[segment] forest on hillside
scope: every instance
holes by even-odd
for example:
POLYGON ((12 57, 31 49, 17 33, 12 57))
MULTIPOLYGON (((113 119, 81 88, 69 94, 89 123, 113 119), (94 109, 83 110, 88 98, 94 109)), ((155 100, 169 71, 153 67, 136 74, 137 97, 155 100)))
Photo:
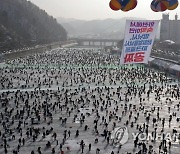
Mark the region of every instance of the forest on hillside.
POLYGON ((46 12, 35 5, 29 1, 25 0, 1 0, 0 9, 0 51, 5 50, 13 49, 22 47, 31 46, 39 44, 43 44, 60 41, 63 41, 67 39, 67 33, 65 29, 58 23, 57 23, 56 19, 51 16, 49 16, 46 12))

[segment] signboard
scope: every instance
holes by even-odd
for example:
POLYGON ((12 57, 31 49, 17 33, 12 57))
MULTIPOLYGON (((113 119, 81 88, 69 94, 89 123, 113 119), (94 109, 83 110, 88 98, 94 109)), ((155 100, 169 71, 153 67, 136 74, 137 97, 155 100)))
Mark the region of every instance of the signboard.
POLYGON ((141 63, 148 63, 148 59, 149 59, 152 47, 156 33, 158 27, 159 21, 160 20, 127 20, 126 23, 125 33, 124 42, 123 46, 120 60, 120 64, 124 64, 141 63))

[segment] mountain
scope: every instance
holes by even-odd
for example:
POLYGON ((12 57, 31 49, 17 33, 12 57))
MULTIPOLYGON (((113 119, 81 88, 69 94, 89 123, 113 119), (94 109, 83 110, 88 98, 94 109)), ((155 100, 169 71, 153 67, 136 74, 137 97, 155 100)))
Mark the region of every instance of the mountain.
POLYGON ((65 29, 58 23, 57 23, 56 19, 51 16, 50 16, 43 10, 42 10, 38 7, 29 1, 25 0, 0 0, 0 50, 12 49, 21 47, 25 46, 29 46, 38 44, 42 44, 54 42, 59 41, 63 41, 67 39, 67 33, 65 29))
POLYGON ((124 37, 124 32, 126 19, 138 19, 136 18, 130 18, 112 19, 96 20, 92 20, 88 21, 84 20, 68 19, 57 18, 57 21, 65 28, 68 33, 69 36, 72 37, 87 37, 100 38, 104 38, 121 39, 124 37))
MULTIPOLYGON (((69 37, 73 37, 94 38, 105 38, 118 39, 122 39, 124 38, 125 24, 127 19, 138 20, 145 20, 141 18, 128 18, 114 19, 108 18, 110 19, 98 20, 89 20, 91 21, 83 20, 71 19, 61 18, 57 18, 57 21, 65 28, 68 33, 69 37)), ((159 37, 159 34, 158 35, 159 37)))

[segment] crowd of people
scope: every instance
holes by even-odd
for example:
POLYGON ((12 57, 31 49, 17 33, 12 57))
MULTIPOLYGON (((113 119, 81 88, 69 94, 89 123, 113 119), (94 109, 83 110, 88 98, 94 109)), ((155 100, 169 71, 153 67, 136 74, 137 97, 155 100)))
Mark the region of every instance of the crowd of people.
POLYGON ((0 153, 25 154, 74 154, 78 153, 101 154, 113 154, 117 153, 122 154, 179 154, 180 146, 180 88, 176 79, 168 76, 165 72, 158 71, 145 65, 119 65, 119 55, 111 55, 102 49, 78 48, 60 48, 49 51, 8 61, 0 65, 0 100, 1 104, 0 113, 0 153), (128 137, 127 141, 123 142, 125 134, 122 130, 118 132, 118 128, 125 128, 128 130, 128 137))

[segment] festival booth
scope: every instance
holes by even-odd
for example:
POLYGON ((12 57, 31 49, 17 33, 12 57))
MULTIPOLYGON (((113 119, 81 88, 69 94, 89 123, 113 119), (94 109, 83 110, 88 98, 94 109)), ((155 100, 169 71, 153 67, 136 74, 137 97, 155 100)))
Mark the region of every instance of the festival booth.
POLYGON ((175 65, 177 64, 170 66, 169 68, 169 72, 174 75, 180 77, 180 65, 175 65))

